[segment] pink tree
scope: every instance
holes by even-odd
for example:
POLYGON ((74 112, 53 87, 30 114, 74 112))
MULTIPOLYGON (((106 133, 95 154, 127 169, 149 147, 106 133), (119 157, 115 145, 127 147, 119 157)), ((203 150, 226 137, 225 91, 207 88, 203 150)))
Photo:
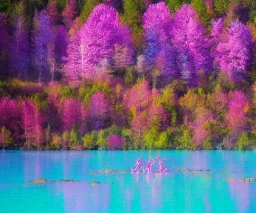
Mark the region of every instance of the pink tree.
POLYGON ((58 21, 59 23, 60 15, 58 9, 56 0, 52 0, 48 3, 47 7, 47 11, 49 16, 50 22, 51 20, 51 25, 57 25, 58 21))
POLYGON ((70 130, 75 126, 77 125, 78 127, 83 122, 84 116, 83 112, 85 111, 82 103, 80 102, 76 99, 68 99, 63 102, 62 110, 61 115, 62 113, 61 119, 62 117, 62 126, 63 132, 67 130, 69 131, 70 130))
POLYGON ((39 14, 36 10, 33 21, 32 42, 32 52, 34 69, 39 82, 44 81, 46 81, 48 78, 49 65, 48 62, 48 44, 50 43, 52 36, 51 28, 51 24, 47 12, 43 10, 39 14))
POLYGON ((78 14, 78 8, 77 1, 75 0, 67 0, 66 2, 66 6, 63 12, 62 13, 63 20, 65 25, 66 25, 67 28, 70 28, 72 24, 73 21, 78 14))
POLYGON ((32 147, 32 144, 36 143, 37 149, 41 149, 44 142, 43 126, 44 118, 40 112, 38 107, 33 103, 30 101, 24 101, 22 105, 22 117, 24 132, 24 137, 26 140, 25 146, 29 151, 32 147))
POLYGON ((244 93, 240 91, 236 91, 232 94, 231 92, 231 99, 230 99, 228 112, 226 116, 227 123, 229 128, 230 128, 230 135, 235 138, 239 136, 242 132, 246 130, 248 122, 247 119, 247 115, 249 107, 249 103, 244 93))
POLYGON ((9 54, 10 52, 9 61, 9 69, 13 77, 26 78, 27 78, 30 63, 29 48, 29 33, 26 27, 24 18, 19 15, 14 18, 14 30, 9 47, 9 54))
POLYGON ((105 94, 101 92, 98 91, 92 95, 89 106, 88 113, 90 121, 90 125, 92 130, 98 130, 104 127, 106 121, 110 116, 111 107, 107 100, 107 98, 105 94))
POLYGON ((178 54, 177 64, 178 64, 181 73, 182 79, 189 83, 192 86, 197 84, 197 75, 198 71, 203 70, 206 72, 210 71, 212 63, 210 52, 210 43, 206 36, 205 30, 203 25, 200 20, 198 15, 194 9, 190 5, 184 4, 181 9, 177 11, 173 18, 173 24, 171 32, 172 37, 172 42, 175 48, 177 48, 178 54))
POLYGON ((213 122, 213 116, 212 112, 207 109, 203 107, 201 107, 196 109, 196 117, 194 121, 192 122, 190 122, 189 126, 190 126, 193 132, 193 141, 196 145, 197 147, 203 145, 209 135, 209 131, 207 131, 206 126, 207 123, 209 122, 213 122))
POLYGON ((114 134, 113 134, 109 136, 108 139, 108 149, 114 150, 119 149, 123 148, 122 147, 123 142, 124 143, 123 139, 118 136, 114 134))
POLYGON ((232 22, 226 34, 225 35, 225 39, 217 45, 216 50, 215 59, 218 64, 220 69, 226 72, 229 80, 237 81, 247 74, 247 72, 250 68, 251 63, 252 59, 252 36, 250 30, 243 24, 237 21, 232 22))

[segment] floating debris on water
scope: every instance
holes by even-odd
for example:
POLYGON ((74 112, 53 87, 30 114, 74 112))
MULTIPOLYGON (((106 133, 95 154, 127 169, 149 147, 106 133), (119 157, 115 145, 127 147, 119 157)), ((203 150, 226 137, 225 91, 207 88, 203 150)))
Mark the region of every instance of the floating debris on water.
POLYGON ((70 179, 61 179, 57 181, 44 179, 45 178, 41 178, 27 182, 33 184, 49 183, 56 182, 54 183, 59 182, 77 182, 77 181, 70 179))
POLYGON ((200 170, 196 169, 191 169, 183 168, 179 168, 175 171, 177 172, 188 173, 200 173, 211 172, 211 170, 206 170, 198 169, 200 170))
POLYGON ((238 178, 229 177, 225 179, 229 181, 233 181, 248 182, 256 182, 256 178, 240 178, 236 179, 238 178))
POLYGON ((90 184, 94 186, 94 185, 98 184, 102 184, 98 181, 91 181, 90 184))
POLYGON ((99 174, 119 174, 130 173, 130 170, 116 170, 110 169, 106 169, 104 170, 96 171, 92 171, 91 170, 90 175, 99 174))

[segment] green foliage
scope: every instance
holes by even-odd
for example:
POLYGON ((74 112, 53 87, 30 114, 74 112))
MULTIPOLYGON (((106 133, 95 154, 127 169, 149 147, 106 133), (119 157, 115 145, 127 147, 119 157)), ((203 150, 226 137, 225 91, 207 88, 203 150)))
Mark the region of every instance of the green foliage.
POLYGON ((32 95, 31 100, 40 110, 44 110, 47 109, 48 105, 47 98, 47 94, 45 93, 36 93, 32 95))
POLYGON ((231 0, 216 0, 212 1, 214 2, 214 10, 220 15, 225 14, 227 11, 230 1, 231 0))
POLYGON ((131 84, 135 82, 135 73, 133 67, 132 66, 128 68, 125 73, 124 79, 126 84, 131 84))
POLYGON ((88 133, 82 138, 83 142, 83 147, 86 149, 94 149, 96 148, 97 138, 97 134, 94 130, 92 133, 88 133))
POLYGON ((0 131, 0 144, 1 144, 3 149, 9 146, 14 146, 14 140, 11 133, 6 127, 2 127, 0 131))
POLYGON ((185 4, 186 0, 167 0, 167 4, 172 13, 176 12, 179 8, 180 9, 184 2, 185 4))
POLYGON ((70 149, 77 149, 78 146, 81 145, 81 140, 79 132, 79 129, 76 127, 75 127, 71 130, 70 135, 70 141, 69 143, 70 149))
POLYGON ((246 150, 251 149, 252 143, 252 142, 249 137, 247 133, 245 132, 244 131, 238 140, 236 144, 236 148, 239 150, 246 150))
POLYGON ((141 32, 141 26, 140 28, 141 22, 141 11, 142 7, 141 2, 140 0, 125 0, 124 3, 123 9, 124 11, 121 17, 124 23, 129 25, 134 33, 136 34, 141 32))
POLYGON ((83 22, 86 21, 87 17, 88 18, 94 7, 102 2, 101 0, 86 0, 86 3, 85 3, 80 15, 80 17, 83 22))
POLYGON ((206 26, 208 26, 210 23, 211 18, 207 11, 206 4, 205 5, 205 0, 192 0, 191 6, 195 9, 199 16, 201 20, 204 24, 206 26))
POLYGON ((57 5, 62 11, 64 9, 66 4, 66 0, 56 0, 57 5))
POLYGON ((155 144, 155 148, 158 149, 164 149, 173 148, 172 145, 173 142, 172 139, 171 135, 172 137, 171 131, 172 130, 168 129, 165 131, 160 133, 160 134, 155 144))
POLYGON ((107 149, 108 144, 107 140, 108 136, 107 135, 107 131, 103 130, 100 130, 97 136, 97 140, 96 144, 102 149, 107 149))
POLYGON ((187 128, 183 127, 184 128, 180 128, 178 133, 176 137, 176 140, 177 144, 176 149, 181 150, 194 150, 195 148, 195 144, 193 144, 192 137, 191 133, 190 132, 187 128))
POLYGON ((205 150, 212 150, 213 149, 212 144, 211 138, 209 137, 208 136, 203 144, 202 148, 205 150))
POLYGON ((159 127, 155 126, 154 126, 152 127, 151 127, 149 131, 146 132, 143 138, 143 142, 144 142, 143 146, 146 150, 147 149, 151 150, 155 148, 155 144, 158 138, 159 134, 159 127))

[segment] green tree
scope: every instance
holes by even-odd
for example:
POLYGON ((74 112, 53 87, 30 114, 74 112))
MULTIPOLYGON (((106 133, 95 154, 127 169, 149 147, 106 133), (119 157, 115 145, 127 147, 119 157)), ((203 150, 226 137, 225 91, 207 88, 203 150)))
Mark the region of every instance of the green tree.
POLYGON ((87 0, 86 3, 85 3, 80 15, 80 17, 83 22, 87 20, 85 19, 87 19, 94 8, 94 7, 102 2, 102 0, 87 0))
POLYGON ((159 128, 156 126, 154 126, 150 128, 150 130, 145 133, 143 138, 144 146, 147 149, 151 150, 155 148, 155 144, 158 139, 159 132, 159 128))
POLYGON ((190 131, 186 128, 182 128, 178 131, 180 131, 180 133, 177 137, 176 139, 177 143, 176 149, 181 150, 193 150, 195 149, 195 145, 193 144, 192 137, 190 131))
POLYGON ((81 145, 80 142, 81 141, 78 128, 76 127, 72 129, 70 133, 70 149, 77 149, 77 147, 81 145))
POLYGON ((246 150, 251 149, 251 144, 252 146, 251 140, 249 138, 247 133, 245 132, 243 132, 236 144, 236 148, 239 150, 246 150))
POLYGON ((227 11, 229 6, 230 0, 214 0, 214 10, 220 15, 225 14, 227 11))
POLYGON ((100 131, 99 131, 96 144, 101 148, 103 149, 107 149, 108 144, 107 139, 108 138, 106 132, 107 131, 102 130, 100 131))
POLYGON ((165 131, 160 133, 160 134, 155 144, 155 148, 158 149, 165 149, 170 148, 171 138, 171 133, 170 129, 168 129, 165 131))
POLYGON ((86 149, 95 149, 97 140, 97 134, 94 130, 91 134, 89 133, 88 133, 82 138, 83 142, 83 147, 86 149))
POLYGON ((14 144, 14 140, 11 135, 11 133, 6 127, 2 127, 0 131, 0 144, 1 144, 3 149, 4 149, 9 146, 13 146, 14 144))
POLYGON ((204 24, 205 26, 209 26, 211 18, 212 17, 208 14, 205 2, 205 0, 192 0, 191 6, 192 4, 192 6, 196 11, 198 13, 201 20, 204 24))
POLYGON ((181 7, 184 3, 188 3, 188 0, 167 0, 167 4, 172 13, 176 12, 180 7, 181 9, 181 7))

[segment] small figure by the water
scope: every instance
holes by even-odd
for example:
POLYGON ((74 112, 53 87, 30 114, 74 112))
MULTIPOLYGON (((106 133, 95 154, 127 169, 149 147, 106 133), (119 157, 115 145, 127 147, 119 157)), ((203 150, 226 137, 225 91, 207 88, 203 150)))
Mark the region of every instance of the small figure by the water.
POLYGON ((167 167, 166 169, 163 163, 164 159, 161 160, 159 160, 159 166, 157 172, 158 173, 162 173, 160 174, 164 173, 167 173, 168 171, 167 167))
MULTIPOLYGON (((149 174, 150 174, 154 173, 153 168, 153 166, 158 159, 159 159, 160 155, 158 155, 154 158, 150 157, 148 161, 146 162, 145 163, 143 161, 141 156, 136 162, 135 167, 135 168, 130 170, 133 173, 139 173, 141 168, 142 167, 143 169, 143 173, 145 171, 149 174), (143 168, 142 165, 143 163, 144 163, 144 164, 143 168)), ((158 165, 158 171, 157 169, 156 173, 167 173, 169 169, 165 168, 163 161, 164 163, 164 157, 161 161, 160 159, 158 165)))
POLYGON ((134 173, 138 173, 139 172, 142 165, 140 165, 144 162, 143 161, 141 156, 136 162, 135 167, 135 169, 131 169, 131 172, 134 173))

